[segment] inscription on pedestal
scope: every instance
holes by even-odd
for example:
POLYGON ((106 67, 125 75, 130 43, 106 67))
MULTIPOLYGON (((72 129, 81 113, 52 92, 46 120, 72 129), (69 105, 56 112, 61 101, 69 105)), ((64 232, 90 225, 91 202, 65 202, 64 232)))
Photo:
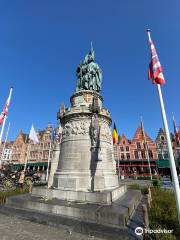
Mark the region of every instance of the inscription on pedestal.
POLYGON ((60 180, 61 187, 67 188, 71 188, 75 189, 76 187, 76 179, 72 179, 66 178, 63 179, 62 177, 60 180))

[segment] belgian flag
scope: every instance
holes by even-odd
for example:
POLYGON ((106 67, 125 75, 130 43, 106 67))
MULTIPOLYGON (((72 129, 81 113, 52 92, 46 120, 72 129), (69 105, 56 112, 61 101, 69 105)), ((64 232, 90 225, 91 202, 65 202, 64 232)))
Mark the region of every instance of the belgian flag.
POLYGON ((117 144, 118 142, 118 136, 115 123, 114 124, 113 137, 113 144, 117 144))

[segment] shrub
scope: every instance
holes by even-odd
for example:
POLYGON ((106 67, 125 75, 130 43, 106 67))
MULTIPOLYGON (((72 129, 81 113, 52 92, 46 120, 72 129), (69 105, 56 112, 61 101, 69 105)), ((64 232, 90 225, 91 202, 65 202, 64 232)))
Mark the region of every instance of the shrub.
MULTIPOLYGON (((151 177, 149 176, 140 176, 136 178, 139 180, 151 180, 151 177)), ((152 176, 152 179, 156 180, 158 177, 159 176, 152 176)))
POLYGON ((141 193, 144 195, 149 193, 149 191, 147 187, 143 187, 141 190, 141 193))
POLYGON ((10 191, 4 192, 6 191, 0 192, 0 204, 4 204, 5 202, 6 197, 12 196, 15 195, 24 194, 29 192, 29 188, 24 188, 20 189, 22 188, 17 188, 17 189, 10 191))
MULTIPOLYGON (((174 231, 172 236, 175 235, 179 240, 180 238, 180 226, 179 226, 175 199, 174 192, 166 191, 162 189, 156 188, 152 188, 152 201, 151 208, 149 212, 150 228, 153 229, 157 229, 157 227, 161 229, 175 230, 174 231)), ((164 238, 160 238, 160 235, 156 234, 158 236, 154 239, 174 239, 172 238, 164 238)), ((167 235, 167 237, 170 237, 170 234, 165 234, 163 234, 164 237, 167 235)))
POLYGON ((162 185, 161 181, 157 180, 153 180, 152 184, 153 184, 154 187, 158 188, 162 185))

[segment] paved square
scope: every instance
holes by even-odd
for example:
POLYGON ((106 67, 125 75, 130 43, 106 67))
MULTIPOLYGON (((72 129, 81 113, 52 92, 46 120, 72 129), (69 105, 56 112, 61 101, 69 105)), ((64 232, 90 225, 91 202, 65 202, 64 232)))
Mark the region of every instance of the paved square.
POLYGON ((98 238, 93 236, 88 236, 81 234, 73 232, 71 233, 68 231, 64 229, 60 229, 53 227, 32 222, 14 217, 7 216, 0 214, 0 239, 3 240, 102 240, 102 238, 98 238))

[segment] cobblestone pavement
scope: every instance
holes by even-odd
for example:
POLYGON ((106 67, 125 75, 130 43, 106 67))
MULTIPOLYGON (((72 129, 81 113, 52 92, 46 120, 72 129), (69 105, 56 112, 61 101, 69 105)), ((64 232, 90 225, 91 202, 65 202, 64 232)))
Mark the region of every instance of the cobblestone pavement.
POLYGON ((102 240, 102 238, 98 238, 93 236, 89 236, 73 232, 71 233, 64 229, 60 229, 53 227, 40 224, 31 222, 29 221, 20 219, 16 217, 12 217, 1 214, 0 215, 0 240, 102 240))

